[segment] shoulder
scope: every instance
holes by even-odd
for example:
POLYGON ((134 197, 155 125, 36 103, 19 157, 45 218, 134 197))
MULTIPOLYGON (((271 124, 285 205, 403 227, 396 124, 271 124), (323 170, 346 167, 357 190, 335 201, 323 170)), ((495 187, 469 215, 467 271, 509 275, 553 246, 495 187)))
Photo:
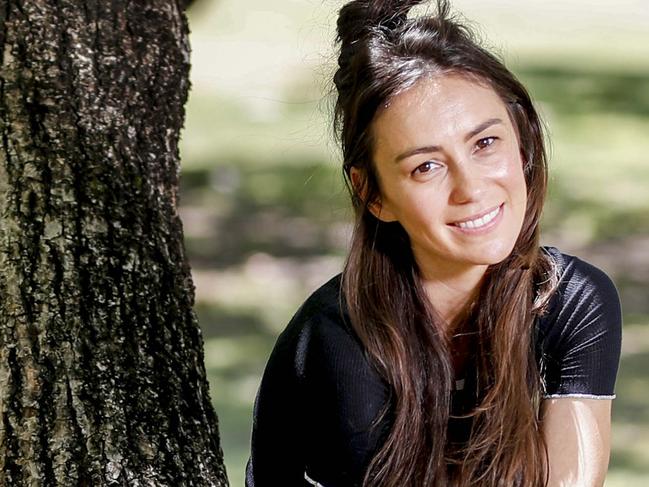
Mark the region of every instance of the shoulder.
POLYGON ((341 290, 341 273, 332 278, 312 293, 299 308, 278 338, 272 353, 271 360, 290 360, 295 373, 302 379, 305 375, 310 363, 328 360, 332 357, 337 357, 362 354, 362 347, 353 330, 346 308, 341 290))
POLYGON ((613 397, 615 380, 620 356, 622 329, 622 319, 620 301, 616 288, 609 276, 599 268, 577 257, 560 252, 557 248, 545 247, 546 251, 557 265, 559 281, 549 304, 547 313, 539 319, 537 335, 542 367, 546 385, 546 397, 564 396, 613 397))
POLYGON ((613 283, 609 276, 602 270, 594 265, 575 256, 562 252, 555 247, 542 247, 542 250, 552 258, 557 265, 560 277, 560 285, 575 287, 601 288, 606 292, 611 293, 617 296, 617 292, 613 283))
POLYGON ((621 314, 619 295, 611 278, 602 270, 594 265, 575 256, 564 253, 554 247, 542 247, 543 251, 547 253, 555 263, 558 276, 558 284, 551 301, 548 312, 548 318, 557 318, 561 316, 571 315, 578 311, 598 311, 611 315, 616 316, 621 314))
MULTIPOLYGON (((341 290, 341 276, 337 275, 311 294, 300 307, 278 339, 268 361, 256 400, 253 424, 253 449, 269 452, 275 458, 279 458, 278 445, 291 444, 290 460, 299 463, 300 476, 307 471, 328 485, 359 485, 365 469, 390 427, 389 417, 384 415, 390 396, 390 389, 373 366, 351 326, 341 290), (281 423, 291 425, 277 432, 281 423)), ((266 462, 260 469, 277 469, 277 463, 266 462)), ((256 463, 261 461, 258 453, 256 463)))
POLYGON ((289 327, 298 326, 302 326, 300 324, 327 321, 342 324, 346 319, 346 314, 342 299, 341 284, 342 274, 337 274, 313 292, 304 302, 297 311, 289 323, 289 327))

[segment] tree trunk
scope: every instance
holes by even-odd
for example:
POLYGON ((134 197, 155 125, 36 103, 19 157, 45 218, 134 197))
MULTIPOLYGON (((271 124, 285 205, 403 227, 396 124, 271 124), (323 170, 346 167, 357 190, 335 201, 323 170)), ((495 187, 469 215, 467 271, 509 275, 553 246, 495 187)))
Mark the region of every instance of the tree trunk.
POLYGON ((188 90, 189 55, 188 30, 182 0, 1 0, 0 11, 0 486, 227 486, 216 417, 210 401, 203 360, 203 343, 193 307, 194 288, 184 249, 182 227, 177 211, 179 165, 178 144, 188 90))

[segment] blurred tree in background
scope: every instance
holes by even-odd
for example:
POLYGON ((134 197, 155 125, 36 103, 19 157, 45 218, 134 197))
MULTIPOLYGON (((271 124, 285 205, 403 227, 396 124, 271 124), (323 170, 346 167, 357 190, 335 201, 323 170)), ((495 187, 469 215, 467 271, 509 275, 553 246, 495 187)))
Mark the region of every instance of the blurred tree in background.
POLYGON ((0 2, 0 419, 0 486, 227 486, 216 415, 210 401, 203 360, 203 343, 194 310, 194 289, 184 249, 182 225, 176 208, 179 166, 178 142, 189 85, 189 47, 186 17, 176 0, 99 2, 95 1, 8 0, 0 2))

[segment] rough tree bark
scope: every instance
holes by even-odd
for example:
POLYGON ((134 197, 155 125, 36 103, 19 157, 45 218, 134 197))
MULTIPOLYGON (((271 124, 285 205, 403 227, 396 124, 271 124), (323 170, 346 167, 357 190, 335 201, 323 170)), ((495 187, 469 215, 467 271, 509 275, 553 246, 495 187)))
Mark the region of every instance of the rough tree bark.
POLYGON ((1 0, 0 7, 0 486, 227 486, 216 417, 210 402, 203 360, 203 343, 193 308, 194 288, 184 250, 182 227, 176 208, 179 171, 178 142, 188 90, 189 55, 188 28, 181 0, 1 0))

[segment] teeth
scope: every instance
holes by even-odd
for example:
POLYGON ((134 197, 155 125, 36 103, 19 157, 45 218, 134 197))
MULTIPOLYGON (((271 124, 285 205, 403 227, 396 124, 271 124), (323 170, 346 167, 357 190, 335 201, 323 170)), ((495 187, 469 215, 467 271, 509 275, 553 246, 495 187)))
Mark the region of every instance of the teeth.
POLYGON ((487 224, 494 219, 500 210, 500 206, 494 210, 486 215, 477 219, 463 222, 455 224, 461 228, 478 228, 483 226, 487 224))

